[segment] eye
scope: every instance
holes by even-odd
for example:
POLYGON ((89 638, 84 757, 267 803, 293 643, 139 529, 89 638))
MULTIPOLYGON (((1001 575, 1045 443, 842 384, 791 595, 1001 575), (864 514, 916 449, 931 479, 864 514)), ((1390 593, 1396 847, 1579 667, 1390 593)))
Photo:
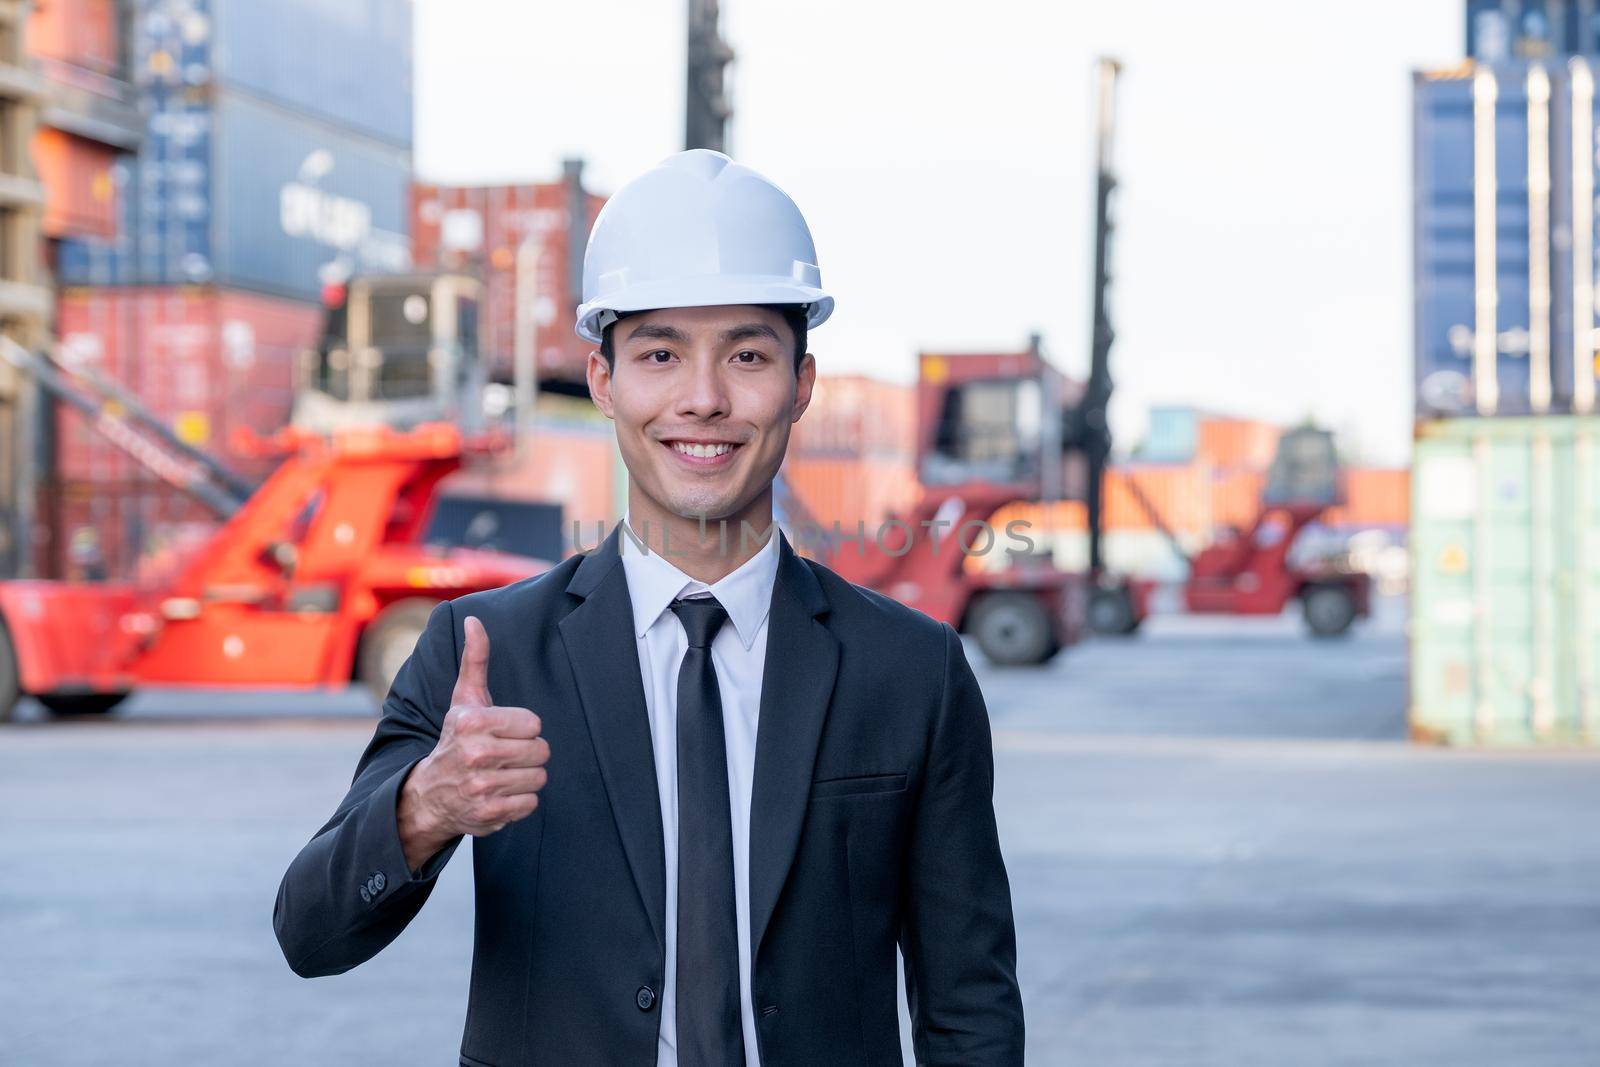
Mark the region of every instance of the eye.
POLYGON ((765 353, 753 350, 743 350, 736 354, 735 359, 746 365, 753 365, 767 359, 765 353), (741 358, 748 356, 753 357, 747 361, 741 358))
POLYGON ((670 360, 672 353, 667 350, 654 350, 644 354, 643 359, 661 366, 667 360, 657 360, 652 357, 663 356, 670 360))

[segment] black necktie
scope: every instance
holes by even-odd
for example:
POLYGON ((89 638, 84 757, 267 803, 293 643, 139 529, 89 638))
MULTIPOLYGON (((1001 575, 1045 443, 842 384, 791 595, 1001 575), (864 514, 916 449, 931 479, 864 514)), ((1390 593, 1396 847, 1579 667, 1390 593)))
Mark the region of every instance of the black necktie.
POLYGON ((729 788, 721 701, 710 646, 728 613, 712 596, 673 601, 671 607, 685 628, 688 644, 678 675, 677 721, 678 833, 676 982, 677 1059, 680 1067, 737 1067, 745 1062, 740 1005, 740 988, 729 788))

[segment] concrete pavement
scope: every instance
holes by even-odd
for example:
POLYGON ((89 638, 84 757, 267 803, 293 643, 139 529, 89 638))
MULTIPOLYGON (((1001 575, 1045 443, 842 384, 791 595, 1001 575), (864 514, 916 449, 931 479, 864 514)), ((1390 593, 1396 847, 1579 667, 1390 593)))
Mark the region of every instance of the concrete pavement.
MULTIPOLYGON (((1397 608, 1388 604, 1378 621, 1347 641, 1319 643, 1300 636, 1297 620, 1156 619, 1138 639, 1090 643, 1040 671, 992 671, 978 664, 996 736, 996 806, 1015 898, 1031 1064, 1140 1065, 1365 1064, 1578 1065, 1600 1062, 1600 833, 1600 754, 1463 752, 1421 749, 1402 742, 1405 652, 1397 608)), ((345 975, 305 982, 287 970, 270 929, 271 904, 285 863, 334 809, 372 727, 359 693, 292 702, 273 695, 228 696, 143 693, 113 722, 27 722, 0 731, 0 1064, 333 1063, 454 1063, 464 1017, 471 939, 470 863, 454 860, 419 918, 379 957, 345 975)))

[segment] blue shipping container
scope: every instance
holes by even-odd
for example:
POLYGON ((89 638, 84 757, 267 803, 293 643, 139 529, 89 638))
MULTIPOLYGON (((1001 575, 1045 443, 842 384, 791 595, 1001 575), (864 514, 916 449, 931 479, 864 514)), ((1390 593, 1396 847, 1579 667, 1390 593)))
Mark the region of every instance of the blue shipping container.
POLYGON ((214 0, 216 11, 212 60, 217 79, 226 87, 247 92, 407 148, 413 143, 412 9, 408 0, 214 0))
POLYGON ((403 147, 413 145, 412 13, 410 0, 163 0, 134 0, 133 33, 135 79, 141 88, 154 91, 209 88, 243 93, 403 147))
POLYGON ((1155 463, 1186 463, 1193 459, 1198 446, 1199 414, 1193 407, 1155 407, 1150 410, 1148 430, 1145 440, 1138 453, 1139 459, 1155 463))
POLYGON ((1594 61, 1576 58, 1566 62, 1481 64, 1440 75, 1420 73, 1414 79, 1415 413, 1422 418, 1461 415, 1518 415, 1593 411, 1595 390, 1595 285, 1600 276, 1594 191, 1596 187, 1594 61))
POLYGON ((1498 63, 1510 60, 1592 55, 1600 48, 1600 22, 1597 18, 1597 0, 1466 0, 1466 36, 1468 57, 1485 62, 1498 63))
POLYGON ((408 268, 407 191, 411 175, 409 151, 290 113, 247 97, 224 94, 205 104, 178 103, 151 114, 147 139, 140 153, 121 173, 122 232, 116 240, 66 240, 59 243, 58 280, 65 285, 178 284, 218 283, 308 300, 317 299, 325 273, 400 271, 408 268))
POLYGON ((270 5, 253 0, 135 0, 133 43, 135 80, 147 134, 138 153, 116 171, 122 218, 117 240, 65 240, 58 245, 57 280, 68 285, 216 283, 315 300, 325 272, 405 270, 409 265, 407 190, 411 174, 411 60, 409 0, 288 0, 270 5))

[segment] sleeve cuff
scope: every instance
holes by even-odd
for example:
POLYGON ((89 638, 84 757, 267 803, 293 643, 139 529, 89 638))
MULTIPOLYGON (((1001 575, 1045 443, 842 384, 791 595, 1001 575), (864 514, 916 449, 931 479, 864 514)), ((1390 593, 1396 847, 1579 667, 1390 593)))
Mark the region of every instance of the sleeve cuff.
POLYGON ((403 766, 382 783, 368 799, 364 833, 372 847, 358 850, 358 854, 374 856, 375 870, 357 873, 365 881, 357 888, 375 903, 394 894, 396 890, 433 881, 444 868, 461 840, 459 836, 451 840, 417 870, 412 872, 407 863, 398 830, 397 806, 401 790, 408 775, 422 757, 403 766))

